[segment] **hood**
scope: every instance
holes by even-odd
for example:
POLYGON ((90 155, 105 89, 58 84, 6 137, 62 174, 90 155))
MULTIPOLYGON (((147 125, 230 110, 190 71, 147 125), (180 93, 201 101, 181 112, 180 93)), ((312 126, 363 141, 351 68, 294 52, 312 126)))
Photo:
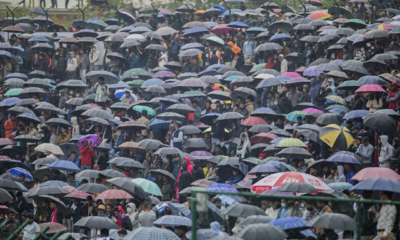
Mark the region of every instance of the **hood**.
POLYGON ((221 230, 220 224, 216 221, 215 221, 211 223, 210 226, 210 227, 214 234, 214 236, 224 236, 223 232, 221 230))
POLYGON ((77 116, 76 118, 75 116, 71 118, 71 122, 73 125, 77 125, 78 123, 78 121, 77 116))
POLYGON ((233 46, 234 45, 232 41, 230 41, 227 43, 229 46, 233 46))
POLYGON ((74 53, 72 52, 68 52, 68 56, 74 57, 74 53))
POLYGON ((137 209, 136 211, 136 205, 133 203, 128 203, 126 206, 127 209, 128 207, 132 209, 132 211, 128 213, 129 212, 126 212, 130 215, 136 213, 137 209))
POLYGON ((385 147, 388 143, 388 136, 386 135, 381 135, 380 138, 382 143, 382 147, 385 147))

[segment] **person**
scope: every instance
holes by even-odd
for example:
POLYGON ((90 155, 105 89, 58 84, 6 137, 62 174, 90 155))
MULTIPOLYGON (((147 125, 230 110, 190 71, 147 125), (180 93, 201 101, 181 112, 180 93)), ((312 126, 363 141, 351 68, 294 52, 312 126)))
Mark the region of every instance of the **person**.
POLYGON ((252 63, 254 54, 254 50, 256 47, 256 45, 253 39, 251 34, 247 34, 246 36, 246 40, 243 45, 243 49, 244 61, 245 64, 249 65, 252 63))
POLYGON ((320 215, 324 213, 331 213, 333 212, 329 205, 327 201, 318 201, 317 199, 317 207, 319 211, 319 213, 320 215))
POLYGON ((178 176, 177 182, 178 184, 178 190, 180 191, 190 186, 190 185, 193 181, 192 174, 193 168, 191 164, 190 163, 190 159, 188 158, 185 159, 189 162, 184 162, 181 167, 180 173, 178 176), (190 164, 191 168, 190 172, 188 169, 188 164, 190 164))
POLYGON ((126 103, 130 105, 131 104, 133 103, 133 99, 131 95, 130 91, 125 91, 124 95, 122 96, 120 100, 122 103, 126 103))
POLYGON ((142 132, 143 137, 146 138, 148 137, 148 130, 147 130, 149 127, 149 123, 148 114, 147 110, 142 110, 141 115, 141 116, 137 121, 137 122, 146 126, 146 129, 143 129, 142 132))
POLYGON ((278 102, 278 107, 281 113, 285 113, 286 114, 292 112, 293 107, 292 103, 287 97, 286 93, 284 92, 282 92, 280 96, 280 98, 278 102))
POLYGON ((175 226, 174 229, 174 233, 178 236, 180 240, 190 240, 186 237, 187 227, 185 226, 175 226))
POLYGON ((76 72, 78 65, 78 64, 75 58, 74 59, 74 54, 73 52, 69 52, 67 61, 66 70, 67 80, 72 79, 76 79, 76 72))
POLYGON ((129 69, 137 68, 139 65, 139 59, 138 55, 137 55, 135 50, 132 50, 130 54, 128 59, 129 65, 129 69))
MULTIPOLYGON (((394 225, 395 221, 397 212, 396 206, 391 204, 383 204, 379 212, 376 209, 374 205, 370 207, 368 211, 373 213, 376 215, 376 219, 378 219, 376 229, 377 227, 377 239, 393 240, 395 239, 393 231, 392 232, 394 225)), ((385 201, 391 201, 393 193, 385 191, 381 191, 380 194, 380 200, 385 201)))
POLYGON ((300 217, 301 217, 304 215, 298 206, 296 206, 294 199, 281 199, 281 208, 278 213, 277 215, 277 219, 295 216, 300 217))
POLYGON ((232 171, 232 176, 228 178, 225 182, 227 184, 235 184, 241 181, 244 177, 243 173, 241 173, 241 171, 235 168, 232 171))
POLYGON ((305 217, 302 217, 307 221, 308 221, 315 217, 319 215, 319 213, 317 209, 317 205, 316 202, 311 200, 306 202, 306 206, 305 217))
POLYGON ((80 135, 80 127, 78 123, 78 118, 75 116, 71 118, 72 130, 72 137, 76 137, 76 136, 80 135))
POLYGON ((172 186, 167 176, 163 175, 162 178, 162 184, 161 191, 162 195, 161 200, 163 201, 167 201, 171 200, 172 196, 169 194, 171 194, 172 186))
POLYGON ((64 143, 68 142, 71 138, 70 134, 69 133, 67 128, 63 126, 62 128, 61 126, 61 134, 58 135, 57 139, 57 143, 58 145, 64 143))
POLYGON ((278 214, 280 211, 281 206, 281 202, 279 200, 275 199, 271 199, 269 202, 270 207, 265 210, 265 213, 270 217, 273 219, 277 219, 278 218, 278 214))
POLYGON ((388 143, 388 136, 386 135, 382 135, 378 137, 378 143, 381 142, 381 146, 379 154, 379 166, 382 167, 390 168, 390 163, 389 159, 392 157, 393 153, 393 149, 392 145, 388 143))
POLYGON ((34 217, 33 213, 29 213, 25 216, 28 220, 28 224, 24 227, 23 232, 22 239, 25 240, 31 240, 35 239, 36 236, 41 230, 38 224, 34 221, 34 217))
POLYGON ((400 104, 400 91, 399 91, 397 82, 393 82, 390 87, 389 91, 388 91, 389 93, 386 98, 386 102, 389 103, 388 108, 393 110, 396 111, 399 109, 400 104))
POLYGON ((286 59, 285 59, 283 54, 279 54, 279 59, 281 63, 280 68, 280 72, 283 73, 287 72, 288 70, 288 63, 286 59))
POLYGON ((229 47, 230 45, 230 48, 233 54, 233 58, 230 66, 235 67, 238 59, 238 55, 241 51, 241 48, 237 46, 231 41, 229 41, 228 44, 229 47))
POLYGON ((143 207, 144 209, 143 211, 139 213, 139 218, 140 226, 143 227, 150 227, 154 226, 154 221, 156 220, 156 216, 155 212, 151 210, 151 204, 147 201, 143 203, 143 207))
POLYGON ((164 66, 168 61, 168 56, 166 51, 162 51, 164 52, 161 52, 161 56, 158 59, 158 66, 160 67, 164 67, 164 66))
POLYGON ((122 212, 123 210, 121 206, 119 206, 114 209, 115 224, 116 223, 119 227, 120 229, 123 228, 127 230, 132 231, 132 222, 128 215, 127 215, 123 212, 122 212))
POLYGON ((49 222, 56 222, 62 224, 63 220, 63 215, 62 211, 58 209, 57 204, 58 204, 57 201, 53 200, 52 199, 50 203, 50 207, 52 211, 52 212, 50 216, 49 222))
POLYGON ((100 56, 100 51, 98 50, 96 44, 92 45, 91 50, 89 54, 89 61, 90 67, 89 65, 89 70, 92 71, 100 70, 100 65, 99 67, 98 63, 100 56))
POLYGON ((169 143, 169 146, 174 147, 175 147, 181 150, 182 149, 183 133, 183 132, 179 130, 177 125, 174 121, 174 123, 171 123, 169 132, 167 135, 167 139, 169 143))
POLYGON ((44 199, 41 206, 38 206, 34 217, 35 221, 41 223, 48 222, 50 217, 52 213, 51 209, 50 208, 50 202, 48 199, 44 199))
POLYGON ((240 136, 240 141, 238 145, 237 144, 236 154, 240 159, 244 159, 250 154, 251 150, 251 144, 248 136, 247 133, 243 132, 240 136))
POLYGON ((105 103, 107 99, 108 88, 106 84, 104 82, 104 78, 99 76, 98 81, 92 88, 92 93, 94 93, 96 94, 95 98, 95 102, 105 104, 105 103))
POLYGON ((13 132, 15 132, 17 128, 16 114, 11 114, 10 118, 5 121, 4 125, 5 133, 5 137, 9 139, 11 139, 15 137, 13 134, 13 132))
POLYGON ((367 136, 366 135, 363 139, 363 144, 361 144, 358 148, 356 152, 356 155, 360 158, 362 163, 363 163, 364 167, 370 167, 372 163, 372 158, 374 150, 374 148, 369 142, 369 137, 367 136))
POLYGON ((81 153, 81 168, 82 170, 87 169, 91 169, 92 167, 93 162, 92 160, 95 156, 94 152, 90 144, 89 144, 87 140, 83 141, 83 146, 79 148, 81 153))

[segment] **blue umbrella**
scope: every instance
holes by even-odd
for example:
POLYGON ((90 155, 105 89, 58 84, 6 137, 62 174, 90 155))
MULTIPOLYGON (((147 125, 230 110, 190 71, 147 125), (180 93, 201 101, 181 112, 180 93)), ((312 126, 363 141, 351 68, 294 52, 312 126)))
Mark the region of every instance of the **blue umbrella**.
POLYGON ((154 224, 154 225, 159 226, 165 226, 169 227, 180 226, 185 226, 190 227, 192 226, 192 222, 190 218, 180 216, 166 215, 167 216, 163 216, 155 221, 154 224))
POLYGON ((363 85, 366 84, 373 84, 384 85, 387 83, 381 77, 377 76, 369 75, 367 75, 362 77, 356 82, 363 85))
POLYGON ((318 66, 312 66, 308 68, 303 72, 303 76, 316 76, 321 74, 322 73, 324 72, 322 71, 314 69, 318 66))
POLYGON ((232 75, 224 79, 224 81, 228 81, 231 82, 235 80, 240 77, 244 77, 240 75, 232 75))
POLYGON ((0 50, 0 57, 7 57, 13 59, 15 58, 15 56, 9 52, 4 50, 0 50))
POLYGON ((207 189, 208 191, 221 192, 238 192, 238 190, 233 186, 229 184, 221 183, 216 183, 208 186, 207 189))
POLYGON ((344 117, 346 113, 344 110, 340 109, 330 109, 329 112, 334 113, 342 117, 344 117))
POLYGON ((114 95, 116 97, 119 99, 121 99, 127 90, 130 93, 131 97, 134 101, 136 101, 138 97, 131 91, 127 89, 120 89, 116 91, 114 95))
POLYGON ((227 195, 223 195, 219 194, 220 195, 216 195, 216 197, 214 197, 220 199, 223 204, 231 205, 240 203, 231 197, 227 195))
POLYGON ((217 206, 212 203, 213 202, 207 201, 207 206, 209 210, 210 208, 212 215, 213 213, 214 218, 219 222, 224 220, 224 216, 221 212, 219 208, 215 207, 217 206), (219 221, 218 219, 219 217, 219 221))
POLYGON ((304 119, 307 114, 306 112, 298 111, 294 111, 286 115, 286 119, 292 122, 297 122, 297 118, 300 117, 303 119, 304 119))
POLYGON ((21 121, 22 120, 28 120, 29 122, 33 121, 32 122, 42 123, 41 122, 37 116, 31 113, 22 113, 20 114, 16 117, 16 119, 21 121))
POLYGON ((209 30, 203 27, 192 27, 194 28, 187 29, 183 35, 184 36, 188 36, 193 34, 204 33, 209 32, 209 30))
POLYGON ((91 22, 104 22, 102 19, 98 18, 91 18, 86 21, 88 22, 90 23, 91 22))
POLYGON ((144 82, 141 86, 141 88, 144 88, 157 85, 161 85, 164 84, 164 81, 158 78, 151 78, 153 79, 149 79, 144 82))
POLYGON ((212 69, 217 69, 227 66, 223 64, 214 64, 212 65, 211 65, 206 68, 207 70, 212 69))
POLYGON ((110 18, 106 20, 105 23, 107 23, 109 25, 118 25, 119 24, 119 20, 115 18, 110 18))
POLYGON ((48 165, 47 167, 50 169, 62 170, 67 171, 79 172, 80 170, 80 169, 76 164, 71 161, 62 160, 58 160, 48 165))
POLYGON ((307 237, 311 237, 315 239, 317 239, 317 235, 313 233, 315 232, 311 231, 313 230, 307 229, 299 232, 301 233, 301 234, 307 237))
POLYGON ((70 185, 65 182, 56 180, 50 180, 52 181, 47 181, 42 183, 39 185, 40 187, 45 186, 57 186, 61 187, 68 186, 70 185))
POLYGON ((276 144, 280 142, 282 140, 288 138, 286 137, 279 137, 277 138, 276 138, 270 141, 271 144, 276 144))
POLYGON ((263 165, 258 165, 253 168, 249 173, 249 174, 264 173, 275 173, 280 172, 280 169, 274 165, 270 164, 261 164, 263 165))
POLYGON ((219 5, 212 5, 211 8, 215 8, 220 10, 222 13, 226 11, 227 10, 223 7, 219 5))
POLYGON ((301 229, 305 229, 310 228, 306 223, 306 222, 303 218, 297 217, 285 217, 287 218, 282 218, 271 221, 269 223, 283 230, 301 229))
POLYGON ((269 40, 270 41, 272 41, 284 39, 289 39, 292 37, 287 34, 276 34, 272 36, 269 40))
POLYGON ((32 37, 28 39, 28 41, 37 42, 47 42, 50 40, 46 37, 41 35, 36 35, 32 36, 32 37))
POLYGON ((343 151, 341 151, 329 157, 326 161, 328 162, 332 162, 346 164, 344 163, 351 164, 362 164, 354 155, 354 154, 349 152, 343 151))
POLYGON ((171 121, 167 120, 162 120, 154 118, 153 119, 149 121, 149 126, 151 130, 162 129, 169 129, 171 121))
POLYGON ((17 167, 13 168, 12 168, 8 170, 7 169, 7 174, 13 177, 14 178, 19 178, 19 177, 22 173, 25 177, 25 180, 28 181, 33 181, 34 179, 30 172, 23 168, 17 167))
POLYGON ((21 99, 16 97, 13 97, 5 99, 4 100, 0 102, 0 107, 9 106, 11 106, 21 101, 21 99))
POLYGON ((209 114, 202 115, 200 118, 200 122, 204 122, 203 123, 208 125, 211 126, 214 118, 217 118, 222 114, 218 113, 207 113, 209 114))
POLYGON ((35 9, 31 9, 30 12, 31 13, 35 14, 46 15, 46 14, 43 10, 38 8, 33 8, 35 9))
POLYGON ((351 111, 345 114, 343 118, 347 120, 349 119, 360 118, 372 113, 367 110, 354 110, 352 111, 351 111))
POLYGON ((374 191, 386 191, 400 193, 400 182, 395 180, 388 179, 382 178, 369 178, 359 183, 352 188, 351 187, 350 191, 358 193, 360 193, 365 190, 374 191))
POLYGON ((212 28, 218 25, 218 23, 214 22, 205 22, 203 23, 207 25, 211 28, 212 28))
POLYGON ((275 166, 275 167, 280 169, 282 171, 287 171, 287 170, 291 171, 295 171, 296 169, 292 166, 282 162, 276 161, 268 161, 263 165, 270 165, 275 166))
POLYGON ((232 10, 227 10, 220 16, 229 16, 230 14, 231 11, 231 14, 236 13, 242 13, 243 11, 239 9, 230 9, 232 10))
POLYGON ((170 202, 168 205, 170 208, 172 212, 172 214, 177 215, 183 214, 185 216, 189 218, 191 218, 191 211, 185 206, 183 204, 170 202))
POLYGON ((239 28, 248 28, 250 27, 246 24, 242 22, 238 21, 235 21, 231 22, 227 25, 228 27, 239 28))
POLYGON ((331 188, 336 190, 339 191, 348 190, 353 187, 353 185, 349 183, 345 182, 336 182, 334 183, 330 183, 328 184, 331 188))

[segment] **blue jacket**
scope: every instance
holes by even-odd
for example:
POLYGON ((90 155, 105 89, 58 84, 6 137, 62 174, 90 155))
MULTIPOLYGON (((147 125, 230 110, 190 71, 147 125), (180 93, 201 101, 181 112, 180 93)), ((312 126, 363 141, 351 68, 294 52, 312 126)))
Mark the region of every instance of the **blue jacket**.
POLYGON ((240 182, 242 179, 243 181, 244 175, 240 173, 238 173, 237 176, 232 175, 229 179, 225 180, 228 181, 229 183, 233 183, 232 184, 240 182))
POLYGON ((171 46, 172 44, 171 51, 173 54, 178 54, 179 52, 180 47, 179 42, 177 39, 174 39, 173 41, 172 39, 171 46))
POLYGON ((355 172, 352 170, 348 171, 350 172, 345 172, 346 182, 348 182, 353 185, 355 184, 355 181, 350 179, 355 175, 355 172))
POLYGON ((129 57, 129 69, 136 68, 138 67, 139 57, 136 55, 132 55, 134 56, 129 57))
MULTIPOLYGON (((80 167, 80 159, 78 156, 75 161, 72 162, 79 167, 80 167)), ((69 156, 68 161, 72 161, 72 158, 70 157, 69 156)))
POLYGON ((255 42, 253 40, 249 40, 245 42, 244 41, 242 52, 243 50, 243 55, 247 56, 251 56, 254 55, 254 50, 256 47, 255 42))

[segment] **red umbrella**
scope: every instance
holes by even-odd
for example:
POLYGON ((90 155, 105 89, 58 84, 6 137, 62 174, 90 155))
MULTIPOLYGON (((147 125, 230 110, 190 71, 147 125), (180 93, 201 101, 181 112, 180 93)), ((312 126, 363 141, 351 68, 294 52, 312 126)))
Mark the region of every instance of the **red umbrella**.
POLYGON ((200 123, 196 124, 196 126, 197 127, 204 130, 210 127, 210 126, 203 123, 200 123))
POLYGON ((277 135, 269 133, 260 133, 251 137, 250 140, 251 144, 265 143, 269 144, 271 140, 272 140, 278 137, 277 135))
POLYGON ((354 180, 362 181, 371 178, 383 178, 395 180, 400 180, 400 175, 396 173, 396 172, 389 168, 377 168, 369 167, 361 170, 351 178, 354 180))
POLYGON ((241 122, 241 125, 246 126, 253 126, 259 124, 267 124, 267 122, 263 119, 259 117, 256 117, 252 116, 245 119, 245 120, 241 122))
POLYGON ((233 28, 227 26, 227 24, 220 24, 211 29, 211 33, 212 32, 215 34, 223 34, 221 33, 225 34, 231 32, 237 32, 237 29, 233 28))
POLYGON ((11 161, 12 159, 7 156, 0 155, 0 162, 3 161, 11 161))
POLYGON ((322 19, 326 19, 331 17, 331 15, 324 11, 316 11, 312 13, 306 18, 308 18, 312 20, 322 19))
POLYGON ((318 178, 308 174, 297 172, 279 172, 281 173, 276 173, 268 176, 262 179, 252 186, 251 190, 254 192, 261 193, 267 190, 277 188, 289 182, 298 182, 307 183, 311 185, 319 191, 331 190, 328 184, 322 180, 318 178))
POLYGON ((0 205, 0 212, 5 213, 14 212, 12 213, 19 214, 13 210, 9 208, 5 205, 0 205))
POLYGON ((67 231, 68 229, 63 225, 59 223, 55 222, 45 222, 47 223, 43 223, 39 224, 41 231, 46 227, 48 226, 49 228, 49 230, 45 233, 49 234, 53 234, 58 232, 67 231))
POLYGON ((301 75, 296 72, 287 72, 280 74, 283 76, 287 76, 293 78, 301 77, 301 75))
POLYGON ((95 199, 130 199, 134 197, 127 192, 123 190, 115 189, 110 189, 112 190, 107 190, 98 195, 99 196, 95 199))
POLYGON ((85 199, 89 196, 93 196, 90 194, 76 189, 74 190, 73 190, 68 194, 65 196, 67 198, 83 200, 87 200, 85 199))

